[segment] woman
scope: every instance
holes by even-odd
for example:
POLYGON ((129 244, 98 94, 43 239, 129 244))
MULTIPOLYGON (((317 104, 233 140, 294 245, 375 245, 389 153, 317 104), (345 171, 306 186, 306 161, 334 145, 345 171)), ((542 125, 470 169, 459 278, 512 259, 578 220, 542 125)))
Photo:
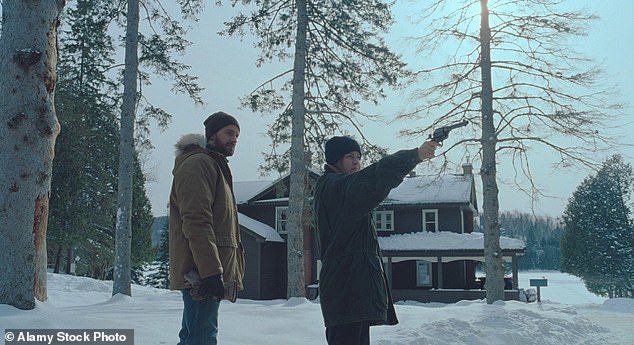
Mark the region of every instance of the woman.
POLYGON ((385 275, 375 227, 372 221, 371 211, 388 195, 389 191, 400 184, 405 176, 420 162, 433 157, 438 144, 432 141, 426 142, 416 149, 404 150, 394 153, 363 169, 360 162, 362 153, 359 145, 353 138, 337 136, 327 141, 325 147, 326 162, 324 174, 318 180, 315 193, 315 222, 318 232, 322 263, 319 285, 320 302, 326 330, 326 337, 329 345, 370 345, 369 326, 385 324, 393 325, 398 323, 385 275))

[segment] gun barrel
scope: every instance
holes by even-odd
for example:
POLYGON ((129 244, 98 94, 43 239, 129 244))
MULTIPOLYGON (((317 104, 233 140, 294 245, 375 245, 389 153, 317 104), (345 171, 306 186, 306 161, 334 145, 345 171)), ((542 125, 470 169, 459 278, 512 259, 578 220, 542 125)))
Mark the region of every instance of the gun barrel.
POLYGON ((469 122, 466 120, 462 121, 462 122, 452 125, 444 127, 449 130, 452 130, 461 127, 466 126, 469 122))

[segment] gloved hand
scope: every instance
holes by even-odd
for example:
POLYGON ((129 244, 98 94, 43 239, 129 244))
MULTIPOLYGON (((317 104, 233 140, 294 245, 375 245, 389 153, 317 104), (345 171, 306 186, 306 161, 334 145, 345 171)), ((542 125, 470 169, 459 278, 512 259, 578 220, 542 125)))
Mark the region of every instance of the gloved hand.
POLYGON ((192 296, 194 299, 201 298, 199 299, 213 298, 219 300, 223 299, 225 292, 224 284, 222 278, 222 274, 207 277, 201 280, 196 292, 196 296, 194 296, 194 292, 192 289, 192 296))

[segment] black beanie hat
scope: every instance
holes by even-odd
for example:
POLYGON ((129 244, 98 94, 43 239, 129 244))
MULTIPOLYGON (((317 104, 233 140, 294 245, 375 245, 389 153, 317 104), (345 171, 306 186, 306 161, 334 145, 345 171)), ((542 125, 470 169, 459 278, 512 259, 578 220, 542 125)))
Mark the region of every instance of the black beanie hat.
POLYGON ((349 137, 345 136, 335 136, 328 140, 325 145, 325 150, 326 162, 331 165, 336 163, 345 155, 351 152, 356 151, 361 153, 361 149, 358 143, 353 139, 349 137))
POLYGON ((237 120, 232 116, 221 111, 215 113, 211 115, 204 121, 206 138, 207 140, 219 130, 226 126, 230 125, 234 125, 240 128, 237 120))

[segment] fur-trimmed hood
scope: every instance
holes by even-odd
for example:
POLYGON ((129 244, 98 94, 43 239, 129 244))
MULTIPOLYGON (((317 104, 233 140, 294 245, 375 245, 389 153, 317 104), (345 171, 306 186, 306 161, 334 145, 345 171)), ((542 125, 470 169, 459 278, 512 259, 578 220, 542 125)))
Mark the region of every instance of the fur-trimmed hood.
POLYGON ((179 290, 191 287, 183 277, 194 268, 203 279, 221 273, 225 282, 234 281, 239 290, 243 290, 244 258, 234 196, 232 190, 232 176, 225 156, 207 147, 205 137, 200 134, 187 134, 180 138, 175 147, 176 153, 170 197, 169 237, 170 267, 170 289, 179 290))
POLYGON ((175 148, 175 156, 178 156, 184 153, 186 149, 192 145, 196 145, 202 148, 206 147, 207 142, 204 135, 195 133, 190 133, 192 134, 187 134, 182 136, 174 146, 175 148))

